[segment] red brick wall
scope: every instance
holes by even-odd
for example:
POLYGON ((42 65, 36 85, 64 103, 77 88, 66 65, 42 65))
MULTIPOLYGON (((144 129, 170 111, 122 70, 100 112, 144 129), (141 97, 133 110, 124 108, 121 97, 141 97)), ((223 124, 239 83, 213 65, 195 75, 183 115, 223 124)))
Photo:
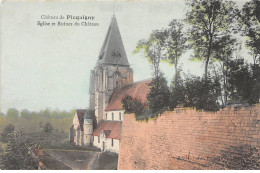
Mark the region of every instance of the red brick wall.
POLYGON ((134 115, 126 114, 124 118, 120 151, 118 169, 224 169, 221 167, 211 164, 210 160, 220 155, 220 151, 231 145, 247 144, 260 148, 260 109, 259 105, 250 107, 226 108, 214 113, 197 111, 192 109, 177 109, 171 112, 166 112, 155 120, 150 120, 147 122, 139 122, 134 120, 134 115))

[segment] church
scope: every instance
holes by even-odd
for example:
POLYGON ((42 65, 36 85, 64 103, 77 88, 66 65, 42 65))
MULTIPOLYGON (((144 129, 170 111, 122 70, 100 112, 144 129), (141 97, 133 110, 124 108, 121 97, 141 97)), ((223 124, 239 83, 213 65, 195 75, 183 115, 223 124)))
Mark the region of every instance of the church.
POLYGON ((149 85, 150 80, 147 81, 133 82, 133 71, 129 64, 119 29, 117 22, 116 17, 113 15, 103 44, 95 66, 92 71, 91 69, 89 94, 90 93, 89 109, 77 109, 73 121, 73 123, 70 129, 70 142, 80 146, 94 146, 101 149, 101 151, 109 151, 119 153, 122 128, 122 123, 124 120, 124 110, 121 102, 124 97, 128 95, 141 100, 144 103, 147 99, 147 95, 149 91, 149 85))

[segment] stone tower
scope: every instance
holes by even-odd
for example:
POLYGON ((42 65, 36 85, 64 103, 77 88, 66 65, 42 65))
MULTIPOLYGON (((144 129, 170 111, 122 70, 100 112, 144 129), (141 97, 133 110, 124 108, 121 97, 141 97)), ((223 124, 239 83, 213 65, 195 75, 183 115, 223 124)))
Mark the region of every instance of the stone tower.
POLYGON ((93 120, 91 115, 89 111, 85 111, 87 112, 84 115, 84 122, 83 127, 84 125, 83 140, 84 146, 90 146, 92 144, 93 140, 92 141, 93 127, 93 120))
POLYGON ((90 81, 90 104, 89 108, 95 111, 95 117, 98 124, 104 117, 104 111, 108 104, 110 96, 116 89, 128 84, 133 83, 133 71, 130 67, 124 47, 120 32, 118 26, 117 21, 115 16, 113 16, 109 27, 103 44, 95 67, 91 72, 90 81))

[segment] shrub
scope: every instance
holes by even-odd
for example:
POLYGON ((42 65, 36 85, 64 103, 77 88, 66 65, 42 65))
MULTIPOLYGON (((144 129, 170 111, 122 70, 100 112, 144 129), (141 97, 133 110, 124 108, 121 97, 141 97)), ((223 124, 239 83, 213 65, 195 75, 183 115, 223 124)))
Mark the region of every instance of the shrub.
POLYGON ((151 83, 149 84, 150 88, 150 92, 148 95, 148 100, 149 110, 153 113, 159 114, 163 112, 170 104, 170 91, 168 85, 167 87, 167 82, 165 78, 161 73, 158 77, 154 78, 153 79, 151 83))
POLYGON ((43 131, 46 133, 51 133, 53 129, 53 127, 50 123, 46 123, 44 127, 43 126, 43 131))
POLYGON ((1 142, 5 143, 8 142, 9 136, 10 134, 14 132, 15 128, 15 126, 11 124, 10 124, 6 126, 1 134, 1 139, 0 137, 1 142))
POLYGON ((246 103, 253 104, 258 103, 259 99, 260 87, 259 86, 260 78, 259 80, 260 72, 260 68, 258 64, 250 66, 246 63, 245 64, 244 59, 236 59, 234 60, 230 60, 228 63, 227 78, 228 86, 229 98, 229 102, 236 103, 246 103))
POLYGON ((184 80, 180 78, 178 80, 176 84, 173 83, 171 94, 171 107, 175 107, 179 104, 180 104, 185 107, 194 107, 198 110, 212 111, 216 111, 219 109, 219 105, 218 100, 221 94, 221 89, 219 81, 217 78, 213 80, 209 78, 207 81, 199 79, 201 78, 192 75, 188 75, 184 80))
POLYGON ((137 99, 132 97, 133 96, 126 95, 122 100, 123 108, 124 108, 126 113, 135 113, 136 116, 138 116, 142 114, 144 112, 145 108, 141 101, 137 99))
POLYGON ((32 152, 34 149, 34 144, 30 141, 25 132, 21 131, 14 131, 9 134, 9 137, 4 152, 1 156, 1 162, 0 169, 9 170, 24 170, 37 169, 38 164, 38 160, 34 157, 32 152))

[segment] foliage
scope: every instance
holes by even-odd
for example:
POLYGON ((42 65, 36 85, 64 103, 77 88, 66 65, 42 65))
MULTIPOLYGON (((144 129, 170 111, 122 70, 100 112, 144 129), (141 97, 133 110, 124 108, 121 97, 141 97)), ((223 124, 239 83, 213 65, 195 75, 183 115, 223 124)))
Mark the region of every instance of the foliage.
POLYGON ((6 147, 3 154, 1 156, 1 164, 0 168, 2 169, 13 170, 24 170, 37 169, 38 164, 38 160, 34 157, 32 152, 34 148, 34 145, 29 139, 24 131, 12 131, 14 132, 10 133, 9 138, 7 142, 6 147))
POLYGON ((53 126, 48 122, 44 125, 43 130, 45 133, 51 133, 53 129, 53 126))
POLYGON ((42 128, 38 125, 42 122, 42 127, 48 122, 52 124, 53 128, 56 129, 62 130, 66 133, 68 132, 71 126, 71 123, 75 114, 75 110, 71 111, 63 111, 46 109, 38 112, 33 112, 26 110, 22 110, 21 112, 21 116, 16 117, 14 118, 6 116, 2 117, 0 115, 0 132, 2 132, 5 126, 9 124, 14 124, 17 130, 22 129, 26 130, 26 132, 30 133, 34 132, 38 132, 42 131, 42 128), (49 112, 49 114, 43 114, 47 112, 49 112), (24 115, 23 111, 24 112, 26 113, 24 115))
POLYGON ((207 79, 208 71, 208 65, 210 60, 214 57, 214 52, 219 51, 216 49, 214 49, 214 45, 221 42, 226 36, 230 36, 233 28, 232 24, 236 21, 236 14, 237 10, 235 6, 235 2, 224 0, 213 0, 215 1, 207 0, 195 0, 186 2, 191 9, 186 15, 186 22, 191 25, 190 32, 189 30, 190 35, 189 40, 194 51, 194 55, 191 60, 197 60, 205 62, 205 80, 207 79))
POLYGON ((148 95, 148 100, 149 110, 152 112, 157 114, 157 115, 161 113, 168 107, 170 99, 170 91, 167 85, 167 82, 165 78, 161 73, 157 78, 153 78, 152 82, 149 84, 150 88, 150 92, 148 95))
POLYGON ((213 159, 212 163, 220 165, 226 167, 224 168, 239 170, 259 170, 260 168, 259 158, 260 156, 257 148, 250 145, 240 145, 236 146, 230 146, 224 150, 221 151, 221 156, 217 157, 213 159))
POLYGON ((37 143, 38 148, 51 149, 53 148, 58 149, 77 149, 77 148, 73 146, 69 143, 68 134, 69 133, 63 133, 60 131, 52 131, 52 133, 47 133, 43 131, 41 132, 28 133, 28 135, 31 141, 33 141, 36 145, 37 143))
POLYGON ((10 124, 6 126, 1 134, 1 136, 0 141, 4 143, 8 142, 9 136, 10 134, 14 132, 15 128, 15 126, 11 124, 10 124))
POLYGON ((144 114, 145 108, 143 104, 140 99, 139 101, 138 99, 131 97, 133 96, 126 95, 122 100, 123 108, 125 109, 125 113, 135 113, 136 116, 138 116, 142 114, 143 112, 144 114))
POLYGON ((18 110, 14 108, 10 108, 7 112, 7 117, 14 118, 15 118, 19 116, 19 111, 18 110))
POLYGON ((254 64, 259 63, 260 63, 260 9, 260 2, 257 0, 251 0, 250 2, 246 2, 242 9, 240 13, 238 13, 240 17, 239 19, 241 31, 242 31, 242 35, 246 36, 247 38, 246 42, 246 46, 250 49, 252 54, 253 54, 254 64))
POLYGON ((229 94, 228 99, 229 99, 231 103, 247 103, 254 104, 258 102, 259 100, 260 87, 259 86, 260 79, 259 78, 260 71, 260 67, 256 65, 250 67, 246 62, 245 64, 244 59, 236 59, 234 60, 230 60, 227 65, 229 67, 227 71, 227 79, 228 87, 227 89, 229 94))
POLYGON ((165 55, 163 59, 164 61, 169 63, 170 65, 174 65, 175 69, 175 80, 177 80, 178 72, 178 65, 180 57, 185 53, 188 48, 188 46, 186 43, 188 38, 186 37, 187 33, 184 30, 184 25, 181 20, 178 20, 174 19, 170 22, 168 30, 167 28, 166 31, 166 37, 164 41, 164 48, 166 51, 165 55))
POLYGON ((31 111, 30 113, 27 109, 23 109, 20 114, 21 114, 21 117, 27 119, 32 118, 32 116, 31 111))
POLYGON ((133 53, 135 54, 140 52, 143 51, 146 59, 147 58, 149 62, 150 64, 151 62, 154 72, 154 77, 158 77, 160 72, 159 66, 160 64, 163 48, 163 46, 166 35, 165 31, 162 31, 156 30, 152 32, 147 40, 144 39, 139 41, 133 53))
POLYGON ((215 77, 219 77, 221 81, 221 90, 222 94, 221 99, 222 105, 225 106, 227 102, 228 98, 228 93, 227 72, 228 68, 229 70, 228 63, 231 60, 235 51, 237 57, 239 57, 239 55, 241 48, 241 44, 237 42, 238 41, 230 36, 226 36, 219 42, 218 42, 214 45, 214 49, 218 50, 214 52, 214 56, 217 57, 212 59, 217 59, 215 60, 219 62, 218 63, 216 67, 215 64, 211 63, 215 77), (217 67, 218 69, 215 68, 217 67))
POLYGON ((185 79, 179 79, 177 84, 173 84, 177 86, 172 88, 171 97, 171 107, 176 107, 177 105, 181 105, 184 107, 194 107, 198 110, 212 111, 216 111, 219 109, 219 105, 218 100, 221 93, 220 92, 220 86, 219 79, 210 79, 210 78, 206 81, 201 79, 198 77, 192 75, 188 75, 185 79))

